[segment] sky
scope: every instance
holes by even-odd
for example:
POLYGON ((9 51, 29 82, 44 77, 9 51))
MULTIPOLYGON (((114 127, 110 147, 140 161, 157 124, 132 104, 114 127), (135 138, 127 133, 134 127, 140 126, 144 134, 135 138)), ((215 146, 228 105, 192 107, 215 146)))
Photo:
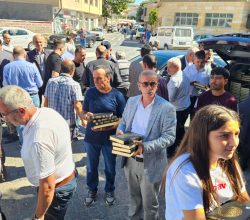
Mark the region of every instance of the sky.
POLYGON ((136 5, 137 4, 140 4, 143 0, 135 0, 136 5))

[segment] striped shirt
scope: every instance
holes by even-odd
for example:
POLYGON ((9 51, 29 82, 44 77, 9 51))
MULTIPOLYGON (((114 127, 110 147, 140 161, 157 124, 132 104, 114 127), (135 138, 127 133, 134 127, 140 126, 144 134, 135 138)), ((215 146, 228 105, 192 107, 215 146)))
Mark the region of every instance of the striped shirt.
POLYGON ((75 122, 76 118, 76 114, 74 108, 74 102, 77 101, 83 101, 83 99, 80 85, 79 83, 74 81, 72 77, 68 74, 62 73, 59 77, 51 78, 48 82, 47 87, 46 85, 45 95, 48 99, 48 107, 53 109, 60 113, 62 115, 69 125, 73 125, 77 122, 75 122))

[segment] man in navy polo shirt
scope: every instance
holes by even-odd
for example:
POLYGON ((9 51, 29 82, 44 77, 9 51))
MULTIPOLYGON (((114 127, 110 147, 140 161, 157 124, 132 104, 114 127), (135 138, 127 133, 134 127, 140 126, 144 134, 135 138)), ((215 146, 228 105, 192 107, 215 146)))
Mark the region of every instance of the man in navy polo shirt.
POLYGON ((100 152, 102 151, 103 157, 104 157, 106 182, 105 186, 106 198, 106 202, 109 206, 113 205, 115 200, 114 193, 115 187, 114 185, 116 172, 115 171, 116 160, 116 156, 112 154, 112 146, 108 136, 115 134, 117 125, 104 128, 96 129, 92 129, 93 124, 91 121, 91 116, 95 113, 102 113, 111 112, 118 117, 121 118, 125 105, 125 99, 121 92, 111 87, 110 82, 111 77, 110 70, 106 67, 101 65, 95 67, 93 73, 93 79, 95 86, 89 89, 86 94, 83 107, 84 112, 83 119, 88 121, 85 137, 84 144, 87 154, 87 185, 89 189, 88 195, 85 199, 85 205, 88 206, 92 205, 95 202, 98 188, 98 168, 100 152))

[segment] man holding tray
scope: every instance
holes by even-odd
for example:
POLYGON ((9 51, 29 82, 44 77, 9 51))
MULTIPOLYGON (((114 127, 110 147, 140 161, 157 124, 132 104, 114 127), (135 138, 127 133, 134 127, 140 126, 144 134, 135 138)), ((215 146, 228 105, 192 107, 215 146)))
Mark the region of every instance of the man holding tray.
POLYGON ((110 83, 111 75, 110 71, 106 66, 101 65, 95 67, 93 73, 93 78, 95 86, 89 89, 86 94, 84 102, 83 109, 84 113, 83 118, 88 121, 85 135, 84 144, 87 154, 87 185, 89 189, 88 195, 85 199, 85 205, 88 206, 92 205, 96 199, 98 187, 98 169, 100 153, 102 150, 103 158, 104 156, 106 181, 105 188, 105 201, 107 205, 112 206, 115 200, 114 195, 115 186, 114 185, 116 172, 115 171, 116 159, 116 155, 112 154, 112 145, 109 139, 110 135, 114 134, 118 123, 112 126, 105 127, 93 129, 94 124, 92 120, 93 120, 93 113, 112 113, 120 119, 125 106, 125 99, 121 92, 111 87, 110 83))
POLYGON ((175 139, 176 123, 176 112, 174 106, 156 94, 157 88, 157 74, 151 70, 145 70, 140 75, 138 85, 141 95, 129 98, 119 125, 117 129, 117 134, 122 134, 125 132, 132 132, 143 135, 143 141, 136 141, 138 148, 133 157, 124 159, 123 164, 128 182, 130 201, 129 215, 130 219, 137 220, 141 219, 143 217, 144 220, 154 220, 159 218, 159 206, 158 197, 162 175, 167 161, 166 152, 166 148, 174 143, 175 139))

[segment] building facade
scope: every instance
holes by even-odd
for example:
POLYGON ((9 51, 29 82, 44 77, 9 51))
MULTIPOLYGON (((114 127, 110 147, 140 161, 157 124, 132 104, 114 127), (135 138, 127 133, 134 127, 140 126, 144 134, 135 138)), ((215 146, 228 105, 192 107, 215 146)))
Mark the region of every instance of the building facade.
POLYGON ((23 27, 28 29, 37 33, 43 33, 47 34, 64 32, 68 29, 78 29, 83 28, 89 30, 93 28, 98 26, 98 20, 102 13, 102 0, 14 0, 6 1, 0 0, 0 26, 12 26, 23 27))
POLYGON ((195 34, 212 34, 216 35, 228 33, 241 32, 246 32, 250 31, 250 2, 247 0, 237 0, 229 1, 209 0, 188 0, 184 1, 176 0, 175 1, 169 0, 159 0, 157 3, 145 4, 144 15, 144 19, 147 23, 148 15, 153 7, 158 9, 158 26, 171 26, 175 25, 186 26, 193 26, 195 34))

